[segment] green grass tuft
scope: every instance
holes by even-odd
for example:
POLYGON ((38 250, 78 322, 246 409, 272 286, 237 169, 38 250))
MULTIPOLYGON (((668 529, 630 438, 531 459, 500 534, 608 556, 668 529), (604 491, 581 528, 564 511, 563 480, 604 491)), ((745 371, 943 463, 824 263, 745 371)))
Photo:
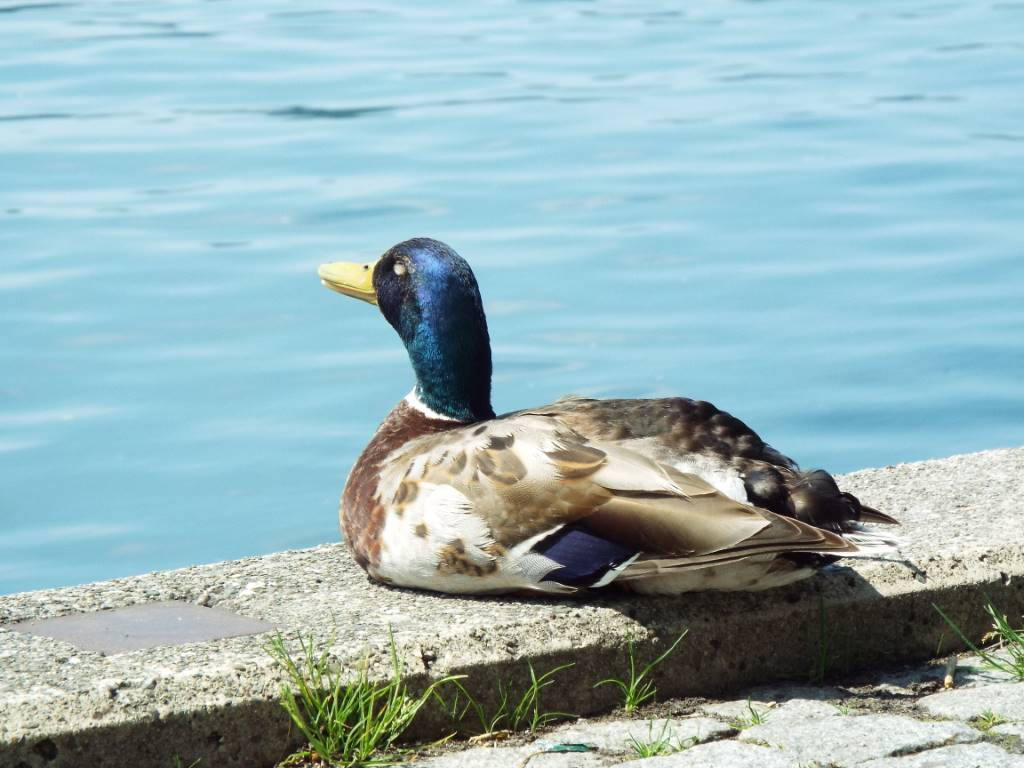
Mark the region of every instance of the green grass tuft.
POLYGON ((403 679, 394 639, 389 630, 391 649, 392 676, 384 682, 370 681, 365 665, 350 682, 343 681, 341 674, 331 667, 327 650, 317 651, 312 637, 299 638, 301 654, 296 659, 289 653, 280 634, 270 641, 266 650, 285 671, 291 683, 281 686, 281 704, 308 743, 309 750, 292 755, 285 763, 318 759, 342 766, 394 765, 403 758, 395 749, 395 743, 409 727, 424 704, 434 696, 438 689, 456 679, 449 677, 431 683, 419 695, 411 695, 403 679))
POLYGON ((737 718, 729 722, 730 726, 738 730, 743 730, 767 722, 768 716, 767 710, 758 710, 754 708, 750 699, 748 697, 747 704, 748 715, 743 717, 737 718))
POLYGON ((492 711, 487 711, 460 681, 452 681, 456 691, 451 701, 447 701, 440 695, 435 696, 449 716, 458 723, 462 723, 471 711, 479 723, 482 735, 511 731, 527 730, 532 733, 556 721, 576 718, 573 714, 546 710, 542 707, 542 691, 555 682, 554 678, 558 673, 574 666, 574 663, 562 664, 538 676, 531 662, 527 662, 531 682, 522 692, 516 693, 511 682, 498 681, 496 686, 498 694, 498 706, 492 711))
POLYGON ((697 743, 697 739, 692 737, 682 742, 667 732, 671 723, 667 718, 663 724, 660 732, 656 738, 653 733, 654 721, 648 720, 648 737, 646 741, 639 740, 631 734, 629 745, 637 757, 642 758, 653 757, 675 753, 685 750, 697 743))
POLYGON ((990 669, 1001 671, 1024 681, 1024 628, 1013 628, 1006 615, 996 609, 990 599, 985 606, 985 610, 992 620, 992 629, 982 639, 982 643, 991 640, 995 643, 988 649, 981 648, 970 640, 956 623, 951 620, 943 610, 933 603, 933 607, 948 625, 973 652, 977 654, 990 669))
POLYGON ((981 715, 973 720, 972 724, 981 731, 986 732, 997 726, 1008 722, 1007 719, 989 709, 981 713, 981 715))
POLYGON ((634 644, 631 639, 627 644, 628 667, 628 679, 608 678, 600 681, 594 685, 595 688, 605 685, 612 685, 619 688, 623 696, 623 707, 626 712, 632 712, 656 696, 657 690, 651 678, 653 671, 673 653, 689 630, 684 630, 668 649, 638 671, 634 644))

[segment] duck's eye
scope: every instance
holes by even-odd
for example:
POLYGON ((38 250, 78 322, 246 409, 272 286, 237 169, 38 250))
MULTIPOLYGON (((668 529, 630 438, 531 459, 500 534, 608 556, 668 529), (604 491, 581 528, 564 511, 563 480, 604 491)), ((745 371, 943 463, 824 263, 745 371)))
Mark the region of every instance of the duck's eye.
POLYGON ((393 268, 394 274, 398 276, 403 276, 407 273, 407 269, 406 265, 400 262, 396 262, 393 268))

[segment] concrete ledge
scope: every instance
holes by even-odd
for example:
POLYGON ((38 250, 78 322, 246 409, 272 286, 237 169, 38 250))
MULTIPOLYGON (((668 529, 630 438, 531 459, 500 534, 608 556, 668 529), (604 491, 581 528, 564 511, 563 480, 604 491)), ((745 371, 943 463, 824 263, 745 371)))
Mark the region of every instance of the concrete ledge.
MULTIPOLYGON (((546 691, 545 707, 585 715, 611 709, 617 702, 609 687, 592 690, 593 681, 624 670, 623 644, 634 637, 640 658, 649 657, 687 627, 691 633, 662 669, 657 683, 662 696, 715 695, 741 686, 783 679, 806 679, 824 657, 830 676, 932 656, 959 646, 931 607, 936 602, 976 637, 988 626, 981 608, 987 594, 1007 612, 1024 612, 1024 449, 1009 449, 853 473, 840 482, 870 504, 902 519, 907 563, 863 561, 831 570, 804 584, 767 593, 694 595, 672 598, 606 597, 559 601, 445 598, 370 585, 339 544, 76 587, 0 597, 0 766, 171 766, 176 756, 208 766, 270 766, 297 744, 276 698, 281 677, 263 649, 267 634, 104 655, 58 641, 9 630, 10 623, 178 599, 221 608, 275 625, 287 638, 311 632, 345 665, 368 662, 376 674, 387 670, 387 626, 393 627, 404 668, 423 679, 453 672, 469 675, 468 685, 484 700, 493 693, 495 679, 523 680, 528 658, 539 671, 571 660, 577 665, 546 691)), ((423 721, 424 733, 450 731, 449 723, 423 721)))

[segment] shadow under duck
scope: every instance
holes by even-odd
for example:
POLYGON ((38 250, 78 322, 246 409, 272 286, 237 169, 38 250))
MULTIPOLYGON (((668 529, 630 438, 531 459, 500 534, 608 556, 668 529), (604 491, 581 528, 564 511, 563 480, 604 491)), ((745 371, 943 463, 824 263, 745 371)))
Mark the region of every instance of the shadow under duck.
POLYGON ((341 495, 340 526, 356 560, 374 579, 390 584, 453 593, 494 593, 525 590, 562 594, 616 583, 642 593, 677 593, 696 590, 759 590, 792 583, 842 556, 874 556, 892 549, 892 539, 863 530, 861 523, 896 523, 894 519, 857 501, 822 470, 801 471, 793 461, 772 448, 743 422, 706 402, 682 398, 597 400, 571 396, 549 405, 495 417, 490 400, 492 364, 488 331, 477 282, 467 262, 442 242, 420 237, 400 243, 369 264, 323 264, 318 273, 326 287, 376 305, 404 342, 416 376, 415 389, 389 413, 355 464, 341 495))

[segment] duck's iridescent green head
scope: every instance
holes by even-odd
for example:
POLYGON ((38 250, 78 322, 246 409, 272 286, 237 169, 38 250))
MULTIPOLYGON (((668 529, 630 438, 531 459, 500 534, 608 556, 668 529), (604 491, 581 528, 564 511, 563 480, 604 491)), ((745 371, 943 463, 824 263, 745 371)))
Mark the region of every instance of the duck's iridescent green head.
POLYGON ((319 275, 326 286, 344 294, 376 304, 404 342, 417 378, 416 393, 426 406, 445 416, 467 422, 493 418, 490 396, 492 366, 488 330, 476 280, 467 262, 445 244, 428 238, 416 238, 394 245, 373 264, 334 263, 320 266, 319 275))

